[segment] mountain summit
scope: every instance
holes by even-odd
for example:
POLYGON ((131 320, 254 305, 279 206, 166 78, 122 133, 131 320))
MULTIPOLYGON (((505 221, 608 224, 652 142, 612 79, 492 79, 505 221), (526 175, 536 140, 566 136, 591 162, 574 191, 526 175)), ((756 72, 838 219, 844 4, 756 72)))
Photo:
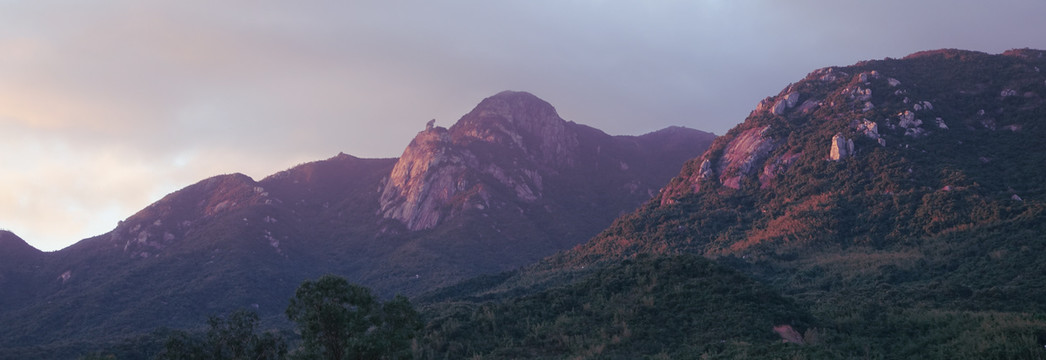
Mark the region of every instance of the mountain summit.
POLYGON ((578 155, 579 147, 577 130, 572 128, 578 125, 562 120, 552 105, 529 93, 521 92, 505 91, 484 100, 472 111, 466 115, 451 129, 460 143, 476 141, 501 144, 519 149, 535 162, 548 166, 572 166, 578 155))
POLYGON ((429 126, 415 137, 399 159, 384 187, 381 199, 382 212, 386 218, 400 220, 411 230, 431 229, 445 217, 470 209, 485 209, 491 206, 492 190, 513 193, 516 200, 531 204, 543 197, 544 184, 543 177, 571 169, 581 155, 577 125, 562 120, 551 105, 529 93, 506 91, 483 100, 479 105, 448 130, 441 127, 429 126))

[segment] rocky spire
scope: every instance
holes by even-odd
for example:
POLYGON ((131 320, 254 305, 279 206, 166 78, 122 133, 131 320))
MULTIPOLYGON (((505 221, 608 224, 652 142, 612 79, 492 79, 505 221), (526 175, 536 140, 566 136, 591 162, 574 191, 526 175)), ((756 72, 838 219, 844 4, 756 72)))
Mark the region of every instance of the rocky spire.
POLYGON ((831 147, 829 157, 829 159, 835 161, 842 160, 853 155, 854 151, 854 144, 852 140, 845 137, 840 133, 838 133, 831 138, 831 147))
POLYGON ((438 210, 444 204, 459 190, 457 180, 467 168, 468 163, 476 161, 470 153, 461 151, 453 146, 448 130, 441 127, 433 127, 430 121, 425 131, 420 132, 405 150, 394 167, 384 187, 380 200, 382 213, 385 218, 401 220, 410 230, 417 230, 431 228, 439 222, 441 214, 438 210))

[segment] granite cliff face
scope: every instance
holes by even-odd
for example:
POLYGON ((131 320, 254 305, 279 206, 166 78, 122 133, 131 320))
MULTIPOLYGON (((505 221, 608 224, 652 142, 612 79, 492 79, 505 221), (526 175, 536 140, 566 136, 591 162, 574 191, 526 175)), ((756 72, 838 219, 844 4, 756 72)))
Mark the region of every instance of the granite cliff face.
POLYGON ((380 199, 381 211, 384 217, 401 221, 411 230, 420 230, 434 227, 440 219, 441 209, 459 191, 464 190, 464 173, 468 168, 467 163, 476 163, 476 159, 471 153, 460 151, 454 148, 448 132, 445 128, 429 128, 417 135, 401 156, 394 167, 385 185, 380 199))
MULTIPOLYGON (((417 135, 398 160, 383 188, 380 202, 381 212, 384 218, 399 221, 410 231, 432 229, 448 218, 467 211, 484 211, 494 207, 509 206, 520 209, 543 202, 556 203, 557 199, 545 199, 548 183, 571 177, 588 177, 609 171, 612 178, 625 174, 639 174, 650 161, 631 161, 636 155, 650 150, 648 144, 638 142, 630 137, 611 137, 594 129, 563 120, 551 105, 529 93, 507 91, 485 99, 473 110, 448 129, 431 125, 417 135), (622 147, 637 146, 632 154, 619 153, 622 147)), ((630 178, 617 185, 629 189, 630 194, 651 193, 650 180, 630 178)), ((640 195, 633 200, 636 205, 648 197, 640 195)), ((694 145, 700 145, 701 139, 697 139, 694 145)))
POLYGON ((541 172, 554 167, 569 167, 577 159, 578 138, 568 130, 566 121, 562 120, 551 105, 530 94, 521 92, 502 92, 483 101, 449 130, 441 127, 429 126, 417 135, 401 156, 389 177, 382 192, 380 207, 384 218, 401 221, 408 229, 413 231, 434 228, 443 218, 470 208, 484 209, 490 206, 489 185, 507 189, 521 202, 534 202, 542 197, 543 184, 541 172))

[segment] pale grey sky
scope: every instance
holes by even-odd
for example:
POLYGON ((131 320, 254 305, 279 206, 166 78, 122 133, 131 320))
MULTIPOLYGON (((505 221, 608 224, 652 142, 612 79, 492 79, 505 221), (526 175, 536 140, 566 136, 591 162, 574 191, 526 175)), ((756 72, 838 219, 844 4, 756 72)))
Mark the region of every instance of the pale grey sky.
POLYGON ((168 193, 214 174, 243 172, 257 179, 302 162, 323 159, 342 152, 362 157, 396 157, 430 118, 447 127, 484 98, 503 90, 527 90, 556 106, 562 117, 618 135, 641 134, 675 124, 721 134, 743 120, 756 103, 817 68, 941 48, 958 48, 996 53, 1012 48, 1046 48, 1046 2, 1040 0, 814 1, 727 0, 651 1, 164 1, 0 1, 0 227, 15 232, 38 248, 52 251, 112 229, 119 221, 168 193))

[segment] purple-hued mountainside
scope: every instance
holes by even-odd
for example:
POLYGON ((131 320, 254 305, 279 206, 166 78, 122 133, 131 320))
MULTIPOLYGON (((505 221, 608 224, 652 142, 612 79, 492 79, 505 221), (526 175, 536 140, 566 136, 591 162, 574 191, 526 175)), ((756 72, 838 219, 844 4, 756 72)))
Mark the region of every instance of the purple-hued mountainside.
POLYGON ((84 240, 54 253, 40 253, 13 234, 0 231, 0 323, 5 324, 0 347, 46 344, 59 340, 131 334, 159 327, 184 327, 198 324, 212 314, 221 314, 243 307, 255 309, 264 316, 280 316, 300 281, 332 272, 374 289, 378 294, 416 294, 474 276, 514 269, 588 240, 616 219, 654 197, 685 161, 701 154, 711 143, 715 135, 677 126, 640 136, 612 136, 594 128, 563 120, 550 104, 528 93, 506 91, 487 98, 449 129, 428 124, 397 159, 362 159, 344 154, 295 167, 257 181, 242 174, 219 175, 178 190, 124 220, 110 232, 84 240))

